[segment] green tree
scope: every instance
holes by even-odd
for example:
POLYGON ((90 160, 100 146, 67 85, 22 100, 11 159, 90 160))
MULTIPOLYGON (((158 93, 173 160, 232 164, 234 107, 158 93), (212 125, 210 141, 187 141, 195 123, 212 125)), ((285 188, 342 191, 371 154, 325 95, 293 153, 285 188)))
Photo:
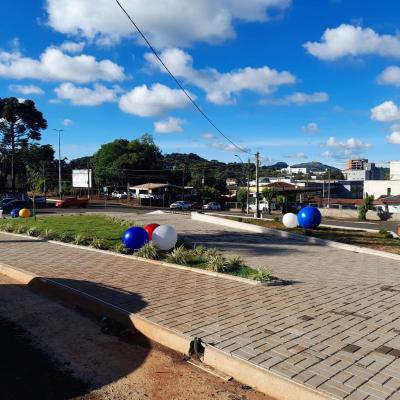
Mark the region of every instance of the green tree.
POLYGON ((36 197, 40 192, 41 194, 42 190, 44 183, 44 179, 40 171, 36 169, 28 167, 27 166, 28 185, 30 190, 32 194, 33 206, 33 214, 35 221, 36 219, 36 197))
POLYGON ((12 190, 15 191, 16 174, 15 167, 17 154, 20 149, 28 146, 30 142, 41 140, 41 131, 47 128, 47 122, 40 111, 36 109, 35 103, 31 100, 20 101, 14 97, 0 99, 0 128, 1 140, 0 145, 2 154, 4 154, 10 159, 11 167, 11 182, 12 190))
POLYGON ((273 200, 277 195, 277 191, 275 188, 271 187, 267 187, 263 189, 261 193, 262 193, 263 198, 268 202, 268 214, 272 213, 271 212, 271 204, 273 200))
POLYGON ((241 203, 241 207, 243 213, 244 212, 247 201, 247 190, 243 188, 240 188, 237 192, 237 201, 241 203))
POLYGON ((358 218, 360 221, 364 221, 367 220, 366 216, 368 211, 372 209, 373 205, 374 197, 373 195, 366 195, 362 203, 358 208, 358 218))

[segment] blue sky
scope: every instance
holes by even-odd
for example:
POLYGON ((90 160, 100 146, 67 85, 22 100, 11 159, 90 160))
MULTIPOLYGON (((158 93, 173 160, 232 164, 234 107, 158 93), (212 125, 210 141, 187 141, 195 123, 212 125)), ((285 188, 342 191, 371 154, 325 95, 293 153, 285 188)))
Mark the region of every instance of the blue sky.
MULTIPOLYGON (((390 0, 342 0, 202 0, 197 1, 177 0, 120 0, 150 39, 166 63, 219 128, 241 147, 260 153, 264 164, 287 160, 288 164, 316 160, 342 167, 346 158, 364 156, 378 163, 400 158, 400 44, 399 27, 400 3, 390 0)), ((231 161, 237 153, 244 159, 249 156, 227 143, 191 106, 132 31, 125 17, 113 0, 58 0, 36 1, 21 0, 1 5, 4 16, 0 37, 0 85, 2 97, 32 98, 48 120, 49 128, 43 135, 42 143, 57 144, 57 137, 52 128, 63 128, 63 154, 70 159, 91 154, 103 143, 118 138, 135 138, 149 132, 164 152, 194 152, 206 158, 231 161)))

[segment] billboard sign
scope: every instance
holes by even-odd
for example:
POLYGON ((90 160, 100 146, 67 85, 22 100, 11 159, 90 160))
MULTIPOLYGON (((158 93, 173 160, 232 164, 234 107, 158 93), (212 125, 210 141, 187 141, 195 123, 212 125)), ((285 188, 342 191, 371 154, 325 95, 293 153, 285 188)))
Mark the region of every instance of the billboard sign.
POLYGON ((92 188, 92 170, 90 169, 81 169, 77 170, 73 170, 72 173, 72 187, 79 188, 92 188))

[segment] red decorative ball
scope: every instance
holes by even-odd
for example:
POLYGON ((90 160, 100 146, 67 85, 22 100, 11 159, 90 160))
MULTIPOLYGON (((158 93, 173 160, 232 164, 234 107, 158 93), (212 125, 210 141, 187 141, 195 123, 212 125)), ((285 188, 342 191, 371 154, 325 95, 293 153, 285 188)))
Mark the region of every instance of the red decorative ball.
POLYGON ((144 227, 144 228, 146 231, 148 235, 150 240, 152 240, 152 235, 154 230, 158 227, 159 227, 159 224, 153 223, 151 224, 149 224, 144 227))

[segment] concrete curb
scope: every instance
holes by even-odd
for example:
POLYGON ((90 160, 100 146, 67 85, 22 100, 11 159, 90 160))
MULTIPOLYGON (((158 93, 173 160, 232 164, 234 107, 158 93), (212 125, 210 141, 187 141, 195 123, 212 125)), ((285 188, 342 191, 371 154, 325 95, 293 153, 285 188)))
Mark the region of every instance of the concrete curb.
POLYGON ((231 376, 239 382, 244 382, 248 385, 268 395, 280 400, 328 400, 335 399, 291 380, 278 375, 271 371, 262 369, 255 365, 210 346, 205 347, 203 363, 217 369, 222 372, 231 376))
POLYGON ((390 253, 372 249, 337 242, 298 234, 254 225, 236 221, 229 220, 224 218, 197 213, 191 213, 191 218, 194 220, 211 223, 223 226, 230 227, 245 231, 256 233, 264 233, 278 237, 291 238, 311 244, 321 245, 325 246, 363 254, 367 254, 390 259, 400 261, 400 255, 390 253))

